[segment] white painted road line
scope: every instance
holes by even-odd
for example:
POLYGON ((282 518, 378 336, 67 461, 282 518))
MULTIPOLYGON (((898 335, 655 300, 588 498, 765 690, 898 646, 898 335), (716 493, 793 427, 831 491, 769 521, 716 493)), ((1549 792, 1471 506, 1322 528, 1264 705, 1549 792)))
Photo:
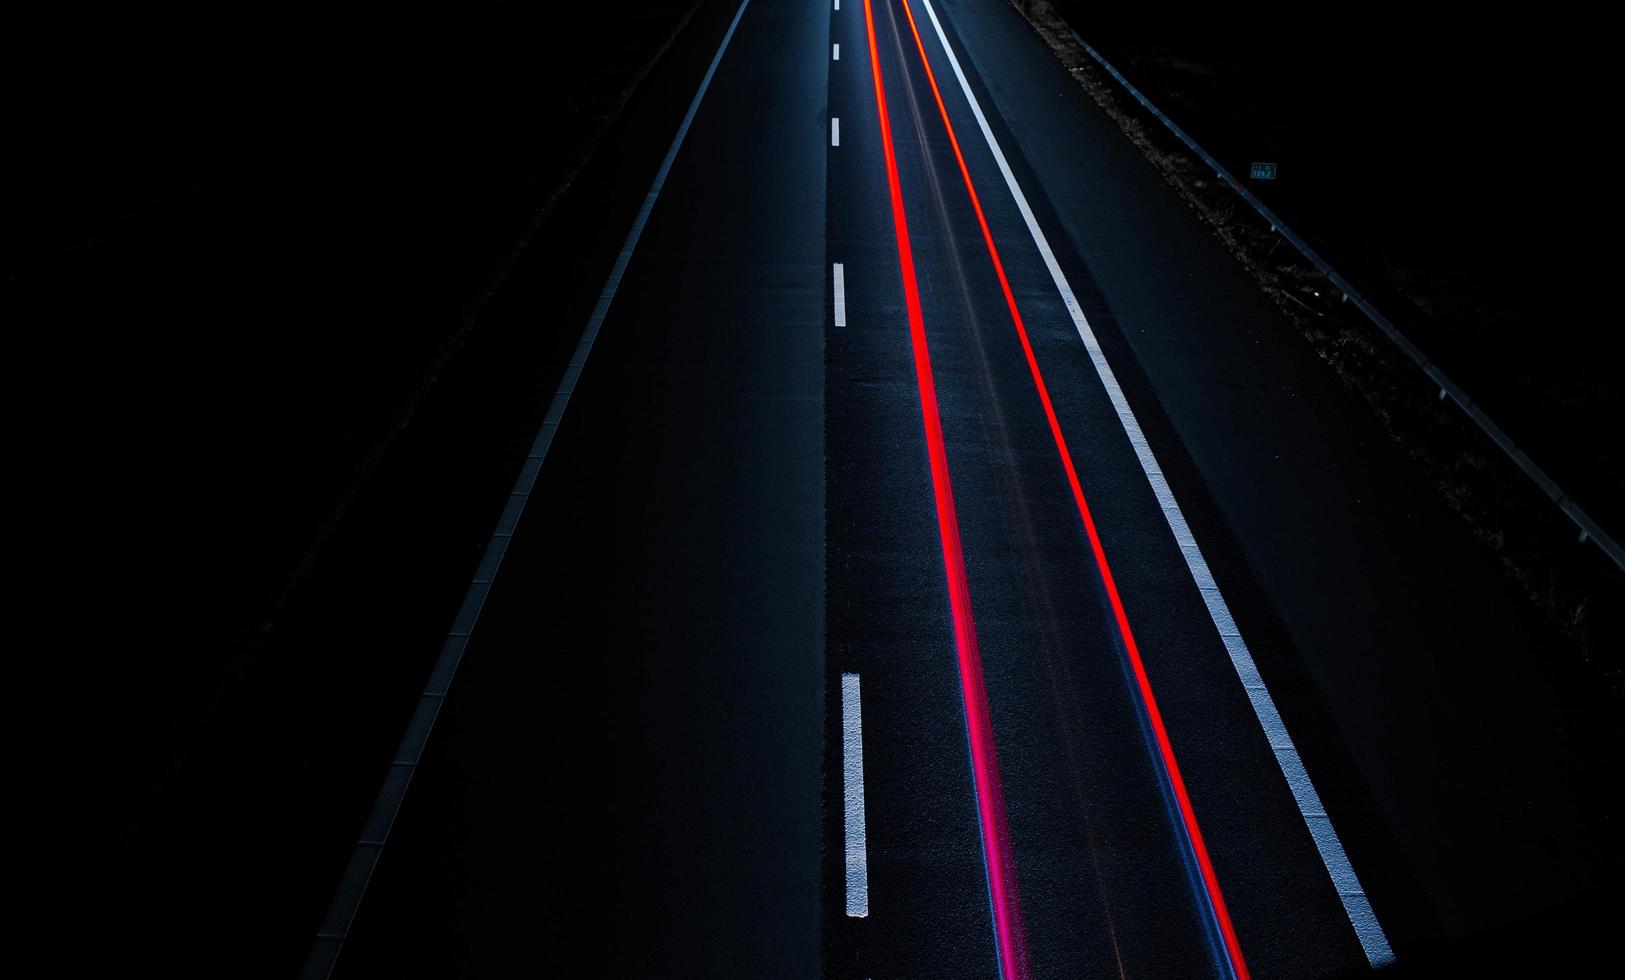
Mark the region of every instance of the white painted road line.
POLYGON ((835 327, 846 327, 846 308, 844 284, 844 265, 840 263, 833 263, 833 297, 834 319, 835 327))
POLYGON ((837 148, 840 144, 840 130, 838 117, 831 117, 831 145, 837 148))
POLYGON ((1350 921, 1372 967, 1392 962, 1393 951, 1277 710, 1164 475, 1061 268, 1020 187, 948 40, 931 0, 921 0, 982 133, 1112 403, 1250 701, 1350 921))
POLYGON ((832 60, 838 62, 840 59, 840 44, 834 43, 832 50, 832 60))
POLYGON ((850 917, 866 917, 869 912, 863 777, 861 710, 859 675, 844 672, 841 676, 845 826, 846 890, 846 915, 850 917))

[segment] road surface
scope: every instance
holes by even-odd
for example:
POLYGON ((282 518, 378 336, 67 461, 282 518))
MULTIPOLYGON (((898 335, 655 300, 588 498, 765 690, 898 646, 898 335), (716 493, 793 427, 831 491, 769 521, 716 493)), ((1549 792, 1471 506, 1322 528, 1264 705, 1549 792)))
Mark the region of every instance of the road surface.
POLYGON ((1553 647, 1491 564, 1232 260, 1000 0, 717 0, 679 43, 714 56, 670 162, 549 445, 404 804, 337 961, 335 976, 1348 976, 1480 934, 1533 942, 1517 924, 1605 886, 1612 812, 1597 778, 1608 763, 1575 721, 1553 647))

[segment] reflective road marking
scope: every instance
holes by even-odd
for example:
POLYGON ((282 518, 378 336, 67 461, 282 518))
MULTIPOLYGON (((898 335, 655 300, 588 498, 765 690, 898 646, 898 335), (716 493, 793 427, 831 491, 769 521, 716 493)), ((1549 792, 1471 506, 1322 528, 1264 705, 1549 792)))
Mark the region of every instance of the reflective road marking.
POLYGON ((845 810, 846 914, 850 917, 866 917, 868 913, 868 884, 866 854, 866 832, 864 800, 860 687, 859 675, 844 672, 841 676, 844 803, 845 810))

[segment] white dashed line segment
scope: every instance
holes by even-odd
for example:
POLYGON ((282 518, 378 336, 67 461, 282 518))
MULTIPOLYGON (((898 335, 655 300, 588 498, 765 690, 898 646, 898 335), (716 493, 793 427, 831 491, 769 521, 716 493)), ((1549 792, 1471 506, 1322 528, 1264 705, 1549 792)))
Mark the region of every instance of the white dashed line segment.
POLYGON ((859 674, 843 673, 841 677, 845 847, 846 915, 850 917, 867 917, 869 911, 863 776, 861 707, 859 674))

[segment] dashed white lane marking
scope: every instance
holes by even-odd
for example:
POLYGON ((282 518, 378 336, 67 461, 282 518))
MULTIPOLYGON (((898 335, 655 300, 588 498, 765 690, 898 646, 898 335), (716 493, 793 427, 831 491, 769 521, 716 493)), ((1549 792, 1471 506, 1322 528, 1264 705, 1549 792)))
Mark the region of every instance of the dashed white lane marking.
POLYGON ((836 42, 832 47, 832 60, 838 62, 840 59, 840 45, 836 42))
POLYGON ((868 891, 863 776, 861 706, 859 674, 843 673, 841 677, 846 877, 846 915, 850 917, 866 917, 868 913, 868 891))
POLYGON ((831 117, 831 145, 837 147, 840 145, 840 122, 838 117, 831 117))
POLYGON ((1277 710, 1164 475, 1043 232, 1028 203, 947 38, 931 0, 922 0, 937 36, 994 159, 1036 245, 1126 433, 1238 675, 1368 960, 1375 967, 1393 961, 1393 951, 1277 710))
POLYGON ((840 263, 833 263, 833 298, 834 320, 835 326, 840 327, 846 326, 846 309, 844 279, 844 265, 840 263))

